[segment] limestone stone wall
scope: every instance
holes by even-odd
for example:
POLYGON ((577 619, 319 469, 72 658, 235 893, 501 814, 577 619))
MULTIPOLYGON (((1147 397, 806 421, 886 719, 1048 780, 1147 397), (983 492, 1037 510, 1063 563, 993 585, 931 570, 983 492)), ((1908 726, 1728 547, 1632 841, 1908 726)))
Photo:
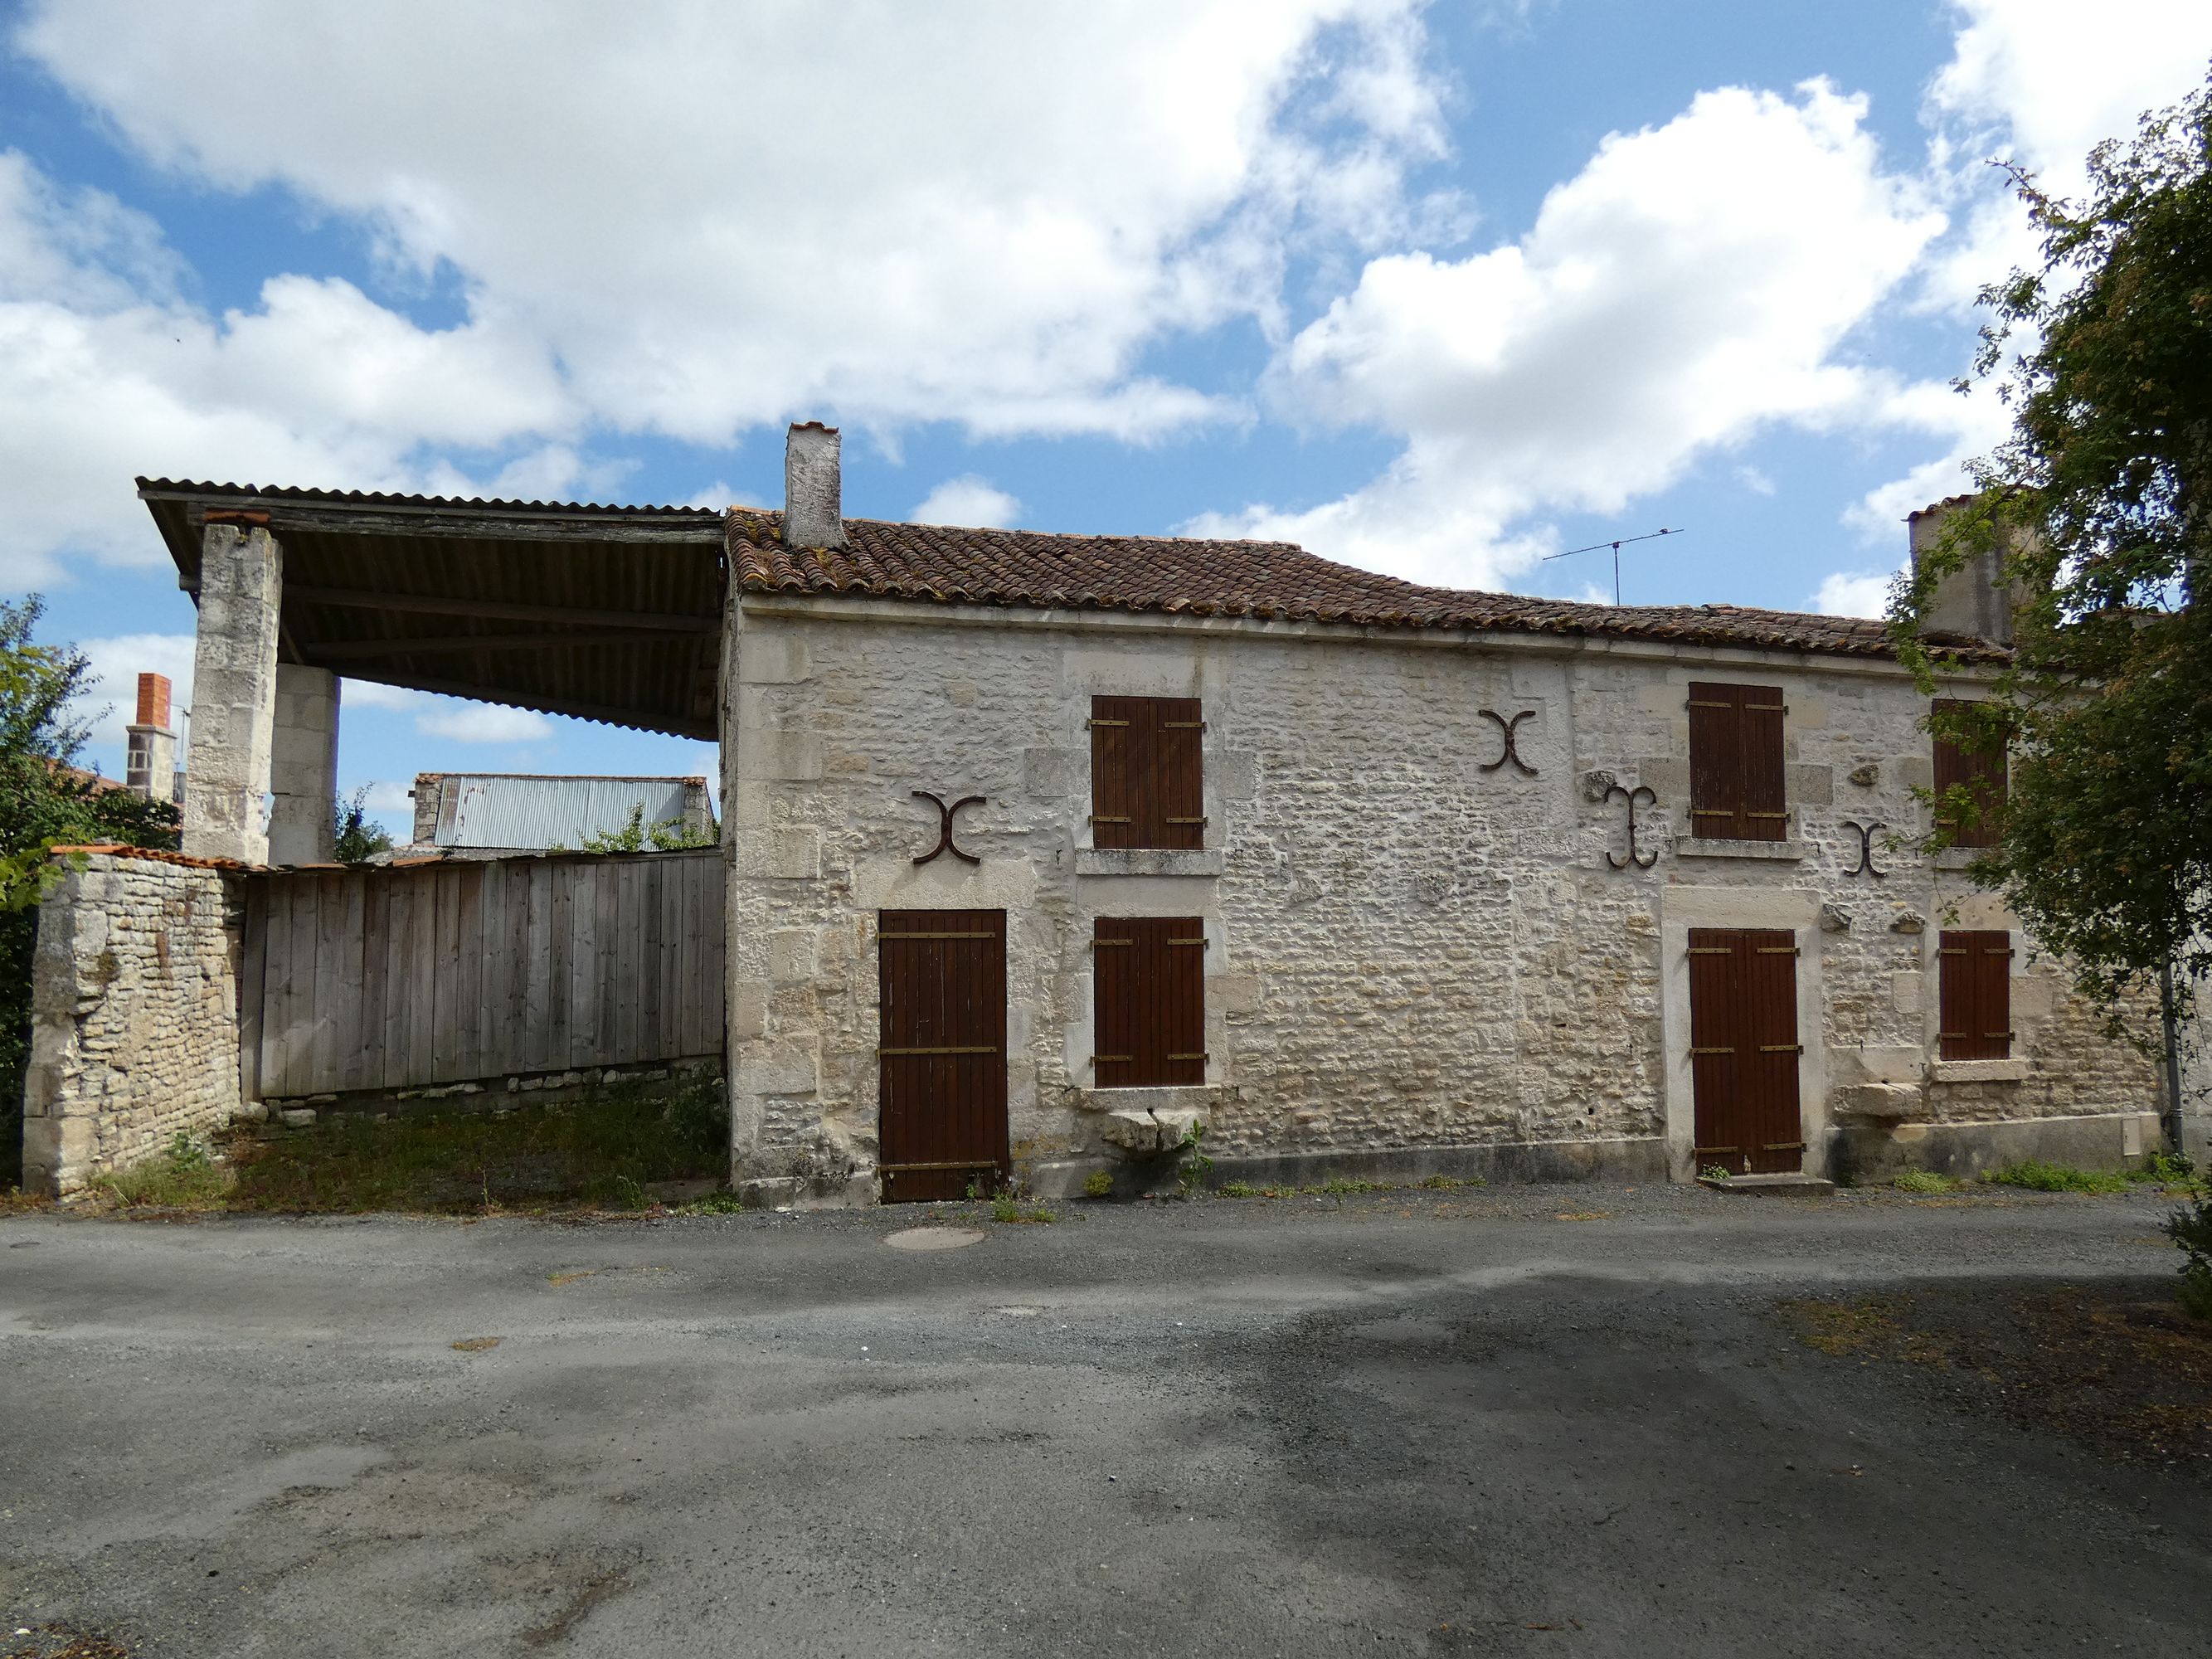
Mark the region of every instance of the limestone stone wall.
POLYGON ((1704 925, 1788 927, 1796 934, 1807 1167, 1823 1169, 1841 1131, 1893 1141, 1898 1127, 2024 1117, 2137 1118, 2157 1109, 2155 1079, 2142 1056, 2109 1042, 2024 938, 2015 967, 2015 1060, 1962 1069, 1935 1064, 1936 935, 1942 926, 2014 927, 1963 875, 1884 842, 1924 826, 1910 790, 1931 780, 1923 702, 1893 665, 1788 654, 1062 613, 749 599, 739 616, 725 694, 733 1122, 738 1172, 860 1197, 872 1191, 876 1109, 874 913, 884 908, 1000 908, 1008 912, 1010 1119, 1018 1163, 1032 1172, 1078 1170, 1107 1154, 1106 1112, 1149 1103, 1201 1110, 1214 1155, 1261 1158, 1410 1149, 1547 1149, 1552 1164, 1692 1174, 1686 930, 1704 925), (1091 1087, 1090 924, 1097 915, 1198 915, 1207 932, 1207 1084, 1175 1091, 1091 1087), (1174 855, 1091 848, 1087 714, 1093 693, 1199 696, 1206 713, 1206 850, 1174 855), (1784 693, 1792 823, 1779 848, 1688 842, 1687 685, 1700 678, 1777 684, 1784 693), (983 861, 912 863, 936 842, 936 811, 915 790, 988 798, 960 816, 960 844, 983 861), (1628 866, 1625 792, 1641 788, 1636 846, 1650 867, 1628 866), (1870 872, 1850 820, 1875 824, 1870 872), (1500 722, 1512 721, 1519 764, 1504 758, 1500 722))
POLYGON ((239 929, 223 872, 205 864, 166 858, 95 854, 78 855, 40 905, 33 973, 32 1048, 25 1089, 25 1185, 61 1195, 81 1189, 94 1177, 158 1151, 179 1133, 203 1133, 226 1124, 240 1107, 236 993, 239 929))

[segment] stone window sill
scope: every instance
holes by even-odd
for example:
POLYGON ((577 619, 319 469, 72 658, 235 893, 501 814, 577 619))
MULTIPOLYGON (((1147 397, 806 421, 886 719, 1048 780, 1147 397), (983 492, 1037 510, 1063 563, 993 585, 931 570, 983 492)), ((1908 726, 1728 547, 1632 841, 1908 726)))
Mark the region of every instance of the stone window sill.
POLYGON ((1224 872, 1224 854, 1220 849, 1112 849, 1078 848, 1076 854, 1076 874, 1079 877, 1122 876, 1216 878, 1224 872))
POLYGON ((1805 854, 1804 843, 1796 840, 1760 841, 1678 836, 1675 844, 1676 857, 1688 859, 1730 859, 1784 861, 1801 861, 1805 854))
POLYGON ((1076 1091, 1079 1109, 1097 1112, 1121 1110, 1159 1111, 1194 1109, 1203 1112, 1226 1092, 1226 1085, 1216 1084, 1188 1085, 1111 1088, 1082 1087, 1076 1091))
POLYGON ((1953 847, 1935 853, 1933 862, 1936 870, 1949 872, 1965 872, 1987 848, 1953 847))
POLYGON ((1932 1083, 2015 1082, 2026 1080, 2028 1070, 2027 1062, 2020 1058, 1952 1061, 1933 1060, 1929 1063, 1929 1080, 1932 1083))

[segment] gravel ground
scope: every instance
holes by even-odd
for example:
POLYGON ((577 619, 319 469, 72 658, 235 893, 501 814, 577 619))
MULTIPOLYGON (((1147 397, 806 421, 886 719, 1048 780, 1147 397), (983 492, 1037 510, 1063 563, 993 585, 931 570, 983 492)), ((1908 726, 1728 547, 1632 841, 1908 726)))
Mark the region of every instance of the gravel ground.
POLYGON ((1054 1224, 996 1225, 971 1206, 599 1223, 371 1219, 99 1222, 45 1212, 0 1223, 0 1654, 2205 1654, 2212 1607, 2193 1332, 2138 1320, 2171 1296, 2158 1198, 1854 1194, 1817 1201, 1592 1185, 1062 1208, 1054 1224), (974 1225, 980 1243, 932 1252, 885 1247, 913 1226, 974 1225))

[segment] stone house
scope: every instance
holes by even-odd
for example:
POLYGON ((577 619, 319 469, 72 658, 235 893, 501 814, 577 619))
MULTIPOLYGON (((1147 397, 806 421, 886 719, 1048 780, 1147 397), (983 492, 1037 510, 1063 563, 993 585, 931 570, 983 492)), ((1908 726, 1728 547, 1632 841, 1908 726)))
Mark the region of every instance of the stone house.
MULTIPOLYGON (((1896 842, 1927 828, 1916 789, 2002 778, 2002 759, 1939 752, 1880 622, 1722 607, 1622 608, 1429 588, 1333 564, 1285 544, 1036 534, 842 520, 834 432, 794 428, 787 514, 732 512, 722 714, 729 854, 730 1037, 735 1171, 778 1190, 863 1199, 952 1193, 991 1165, 1053 1191, 1108 1161, 1172 1147, 1197 1123, 1218 1170, 1260 1181, 1349 1167, 1389 1173, 1688 1178, 1703 1170, 1882 1176, 1909 1166, 1961 1171, 2028 1155, 2114 1166, 2157 1145, 2161 1093, 2152 1061, 2113 1042, 1996 896, 1974 888, 1963 850, 1929 859, 1896 842)), ((1977 572, 1948 597, 1972 659, 1994 660, 2004 615, 1977 572)), ((1977 696, 1971 670, 1947 694, 1977 696)))
MULTIPOLYGON (((1334 564, 1285 544, 961 529, 844 519, 836 432, 792 428, 784 511, 601 507, 140 481, 200 619, 181 859, 100 854, 57 886, 43 913, 26 1167, 52 1190, 224 1115, 363 1104, 396 1090, 492 1099, 621 1070, 718 1062, 730 1089, 732 1179, 778 1200, 860 1202, 947 1195, 1007 1177, 1054 1193, 1109 1170, 1125 1184, 1159 1180, 1194 1129, 1221 1178, 1761 1175, 1881 1177, 1912 1166, 1963 1172, 2027 1156, 2118 1166, 2159 1144, 2160 1078, 2146 1051, 2114 1040, 1959 853, 1919 854, 1930 787, 2003 787, 2003 759, 1940 747, 1880 622, 1722 607, 1619 607, 1425 587, 1334 564), (721 854, 464 861, 356 872, 329 866, 341 675, 720 741, 721 854)), ((2008 615, 1986 568, 1957 579, 1942 617, 1966 660, 1943 695, 1972 699, 2004 648, 2008 615)))

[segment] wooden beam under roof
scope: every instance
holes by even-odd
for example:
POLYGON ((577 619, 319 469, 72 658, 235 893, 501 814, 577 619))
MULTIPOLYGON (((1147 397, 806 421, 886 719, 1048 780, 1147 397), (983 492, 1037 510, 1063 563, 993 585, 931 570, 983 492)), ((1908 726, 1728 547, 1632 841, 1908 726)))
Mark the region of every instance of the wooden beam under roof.
POLYGON ((661 629, 598 629, 575 632, 450 635, 368 640, 329 641, 316 643, 308 654, 319 663, 416 654, 459 654, 479 651, 499 653, 530 652, 593 646, 660 644, 702 637, 698 631, 661 629))
POLYGON ((515 693, 474 684, 398 672, 371 664, 347 672, 346 678, 458 697, 466 700, 562 715, 708 742, 717 742, 720 732, 714 720, 677 716, 661 710, 605 706, 564 698, 515 693))
POLYGON ((593 607, 527 605, 501 601, 287 584, 283 592, 286 601, 349 608, 413 613, 473 617, 498 620, 560 623, 618 628, 669 635, 719 635, 723 624, 720 617, 675 613, 618 611, 593 607))

